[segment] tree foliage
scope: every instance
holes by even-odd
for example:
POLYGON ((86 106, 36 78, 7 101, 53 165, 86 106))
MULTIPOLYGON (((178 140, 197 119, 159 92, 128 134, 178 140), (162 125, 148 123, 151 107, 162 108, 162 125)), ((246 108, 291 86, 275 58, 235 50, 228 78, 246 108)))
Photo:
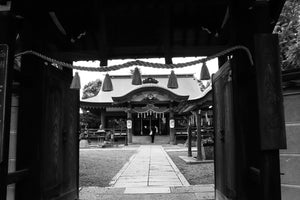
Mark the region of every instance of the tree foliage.
POLYGON ((99 79, 97 79, 97 80, 89 82, 89 83, 84 86, 83 91, 82 99, 85 99, 90 98, 97 95, 100 90, 102 83, 103 82, 99 79))
POLYGON ((280 55, 282 60, 282 69, 285 70, 293 68, 300 68, 300 0, 287 0, 284 6, 280 16, 278 22, 275 27, 274 32, 279 35, 279 43, 281 51, 280 55))
POLYGON ((101 123, 101 121, 100 117, 93 113, 85 111, 86 112, 81 113, 80 116, 80 122, 81 126, 87 126, 89 128, 98 128, 101 123))

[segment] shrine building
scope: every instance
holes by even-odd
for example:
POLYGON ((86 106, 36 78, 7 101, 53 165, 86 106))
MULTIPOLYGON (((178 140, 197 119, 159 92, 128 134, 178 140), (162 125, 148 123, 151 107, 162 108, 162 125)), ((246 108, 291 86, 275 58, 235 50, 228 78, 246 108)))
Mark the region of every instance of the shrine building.
POLYGON ((195 78, 193 74, 181 74, 175 75, 172 71, 171 75, 142 75, 140 84, 135 84, 131 75, 106 76, 106 79, 109 79, 109 86, 108 88, 105 79, 100 90, 96 96, 86 99, 82 99, 80 103, 81 108, 91 111, 101 117, 102 127, 106 130, 111 130, 118 131, 123 128, 123 132, 127 130, 128 143, 142 143, 150 139, 149 134, 150 130, 156 129, 155 143, 169 143, 174 144, 175 140, 175 135, 186 131, 187 124, 187 118, 191 113, 189 112, 198 106, 194 103, 188 102, 198 102, 205 97, 210 96, 211 87, 209 86, 205 89, 201 89, 199 81, 195 78), (125 127, 119 127, 121 123, 125 127))

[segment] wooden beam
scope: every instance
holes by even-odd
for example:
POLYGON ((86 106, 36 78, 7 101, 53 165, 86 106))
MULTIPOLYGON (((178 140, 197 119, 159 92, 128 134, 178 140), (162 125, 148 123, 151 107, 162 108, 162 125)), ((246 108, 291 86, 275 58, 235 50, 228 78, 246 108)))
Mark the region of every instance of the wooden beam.
POLYGON ((164 6, 163 23, 163 38, 162 36, 163 41, 163 45, 165 57, 165 63, 168 64, 172 64, 172 56, 170 53, 170 38, 172 38, 171 31, 171 7, 170 2, 169 0, 164 2, 164 6))
POLYGON ((98 42, 97 42, 99 58, 100 62, 100 66, 107 66, 107 49, 108 51, 107 42, 107 36, 106 11, 106 3, 105 5, 104 1, 95 1, 95 8, 94 12, 99 14, 96 18, 98 22, 99 32, 96 36, 98 42))
POLYGON ((260 177, 261 187, 260 185, 261 190, 261 194, 260 199, 265 200, 281 200, 281 190, 280 171, 279 150, 267 150, 269 151, 264 151, 261 155, 260 177))
POLYGON ((278 39, 277 35, 273 34, 257 34, 255 37, 255 55, 257 80, 258 102, 259 109, 260 129, 260 144, 262 150, 266 150, 279 149, 286 148, 286 144, 285 127, 284 118, 283 99, 281 85, 281 69, 279 63, 279 54, 278 39))
POLYGON ((19 170, 15 172, 9 173, 7 179, 7 185, 15 183, 17 183, 24 180, 24 179, 29 177, 29 170, 27 169, 22 169, 24 170, 19 170))
POLYGON ((0 199, 6 199, 7 189, 7 185, 6 181, 8 173, 9 144, 10 132, 11 108, 11 97, 13 77, 14 50, 16 33, 15 28, 15 19, 10 12, 0 12, 0 22, 2 29, 0 32, 0 44, 4 44, 0 46, 0 178, 0 199))
MULTIPOLYGON (((111 47, 109 54, 107 55, 107 59, 126 59, 133 58, 137 59, 142 58, 164 58, 165 56, 163 49, 155 46, 144 46, 142 47, 111 47)), ((171 47, 170 54, 174 57, 186 57, 207 56, 212 55, 222 51, 230 47, 223 45, 225 46, 219 45, 221 46, 209 46, 187 47, 171 47)), ((46 52, 47 56, 60 60, 71 60, 75 61, 84 60, 100 60, 99 52, 95 50, 91 50, 89 51, 68 51, 46 52)))

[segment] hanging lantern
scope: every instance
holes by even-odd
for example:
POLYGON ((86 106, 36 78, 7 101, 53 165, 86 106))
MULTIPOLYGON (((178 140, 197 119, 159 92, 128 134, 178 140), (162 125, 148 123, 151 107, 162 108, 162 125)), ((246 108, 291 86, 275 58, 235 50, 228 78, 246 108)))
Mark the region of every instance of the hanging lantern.
POLYGON ((134 72, 132 78, 132 85, 141 85, 142 83, 141 74, 139 68, 136 67, 134 70, 134 72))
POLYGON ((79 90, 81 87, 80 78, 78 72, 75 72, 75 74, 73 78, 72 82, 70 86, 70 89, 75 89, 79 90))
POLYGON ((176 89, 178 88, 178 84, 176 74, 175 76, 174 70, 172 70, 170 75, 169 78, 168 82, 167 87, 172 89, 176 89))
POLYGON ((107 73, 105 77, 103 82, 102 91, 106 92, 108 91, 112 91, 113 89, 113 87, 111 79, 108 73, 107 73))
POLYGON ((206 62, 204 62, 202 66, 200 76, 200 80, 210 80, 210 76, 209 71, 207 67, 206 62))

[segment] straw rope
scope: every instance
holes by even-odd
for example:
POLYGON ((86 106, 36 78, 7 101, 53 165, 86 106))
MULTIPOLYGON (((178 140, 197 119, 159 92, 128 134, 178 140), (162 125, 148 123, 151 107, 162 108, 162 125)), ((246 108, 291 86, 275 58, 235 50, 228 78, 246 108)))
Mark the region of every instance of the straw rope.
POLYGON ((16 54, 15 57, 18 57, 24 55, 34 55, 40 58, 49 62, 54 63, 60 66, 78 70, 97 72, 105 72, 118 70, 123 68, 127 68, 133 66, 140 66, 158 68, 172 69, 177 68, 181 68, 207 62, 208 61, 221 56, 227 55, 232 52, 238 50, 242 50, 246 52, 250 62, 252 66, 253 64, 253 59, 251 54, 248 48, 244 46, 240 45, 239 45, 232 47, 208 57, 188 62, 175 64, 165 64, 148 62, 139 60, 131 61, 127 62, 123 64, 115 65, 104 67, 89 67, 73 65, 72 64, 57 60, 44 55, 35 51, 31 50, 29 50, 16 54))

